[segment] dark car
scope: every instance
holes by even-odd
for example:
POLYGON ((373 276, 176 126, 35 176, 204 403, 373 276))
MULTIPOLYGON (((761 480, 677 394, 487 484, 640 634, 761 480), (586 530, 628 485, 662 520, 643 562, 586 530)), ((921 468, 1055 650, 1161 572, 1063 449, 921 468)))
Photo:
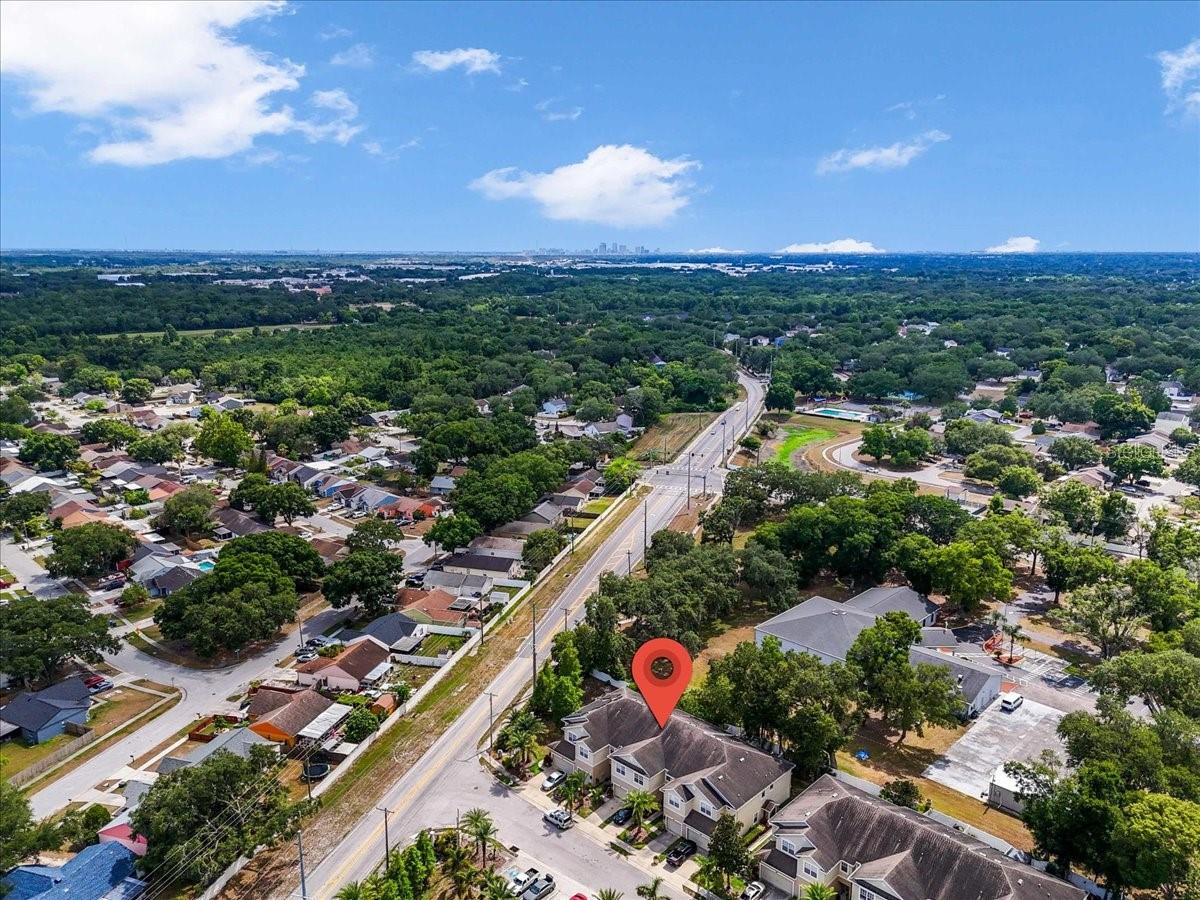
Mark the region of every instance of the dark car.
POLYGON ((696 852, 697 846, 693 841, 685 839, 677 842, 668 853, 666 859, 667 865, 674 867, 679 866, 696 852))
POLYGON ((614 825, 623 826, 632 820, 632 809, 629 807, 623 807, 613 815, 611 820, 614 825))
POLYGON ((526 887, 520 896, 520 900, 543 900, 551 895, 555 888, 555 879, 550 873, 544 873, 526 887))

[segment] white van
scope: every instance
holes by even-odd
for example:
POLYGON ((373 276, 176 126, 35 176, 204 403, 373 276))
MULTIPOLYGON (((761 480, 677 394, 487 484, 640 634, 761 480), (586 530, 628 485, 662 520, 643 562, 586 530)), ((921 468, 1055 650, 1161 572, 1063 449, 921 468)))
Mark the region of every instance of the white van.
POLYGON ((1017 692, 1004 692, 1000 694, 1001 708, 1004 712, 1012 712, 1022 705, 1024 699, 1023 695, 1017 692))

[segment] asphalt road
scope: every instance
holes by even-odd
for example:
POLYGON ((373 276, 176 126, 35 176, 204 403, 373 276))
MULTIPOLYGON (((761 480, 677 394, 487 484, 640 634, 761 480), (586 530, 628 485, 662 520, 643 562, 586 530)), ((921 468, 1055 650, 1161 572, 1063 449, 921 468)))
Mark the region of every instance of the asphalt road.
MULTIPOLYGON (((650 880, 651 875, 578 831, 548 834, 536 810, 489 779, 481 770, 475 750, 488 731, 490 692, 495 710, 503 709, 516 698, 533 675, 531 638, 506 668, 433 745, 423 758, 387 792, 377 805, 390 810, 389 830, 396 844, 427 827, 443 827, 454 822, 456 813, 478 805, 487 808, 496 822, 502 843, 518 846, 545 861, 555 872, 596 889, 612 887, 632 897, 637 886, 650 880)), ((664 528, 687 503, 687 462, 690 454, 693 493, 699 493, 705 473, 709 493, 720 493, 724 478, 723 461, 748 423, 753 421, 761 407, 764 387, 750 377, 738 376, 748 393, 747 400, 734 405, 684 450, 676 462, 645 473, 643 481, 652 487, 643 507, 620 524, 541 618, 537 628, 538 658, 547 658, 554 634, 569 620, 576 620, 603 572, 622 571, 641 560, 644 536, 664 528)), ((383 858, 385 829, 382 812, 365 815, 323 860, 307 860, 307 897, 320 900, 331 898, 343 884, 367 877, 383 858)), ((298 876, 291 896, 299 896, 298 876)))

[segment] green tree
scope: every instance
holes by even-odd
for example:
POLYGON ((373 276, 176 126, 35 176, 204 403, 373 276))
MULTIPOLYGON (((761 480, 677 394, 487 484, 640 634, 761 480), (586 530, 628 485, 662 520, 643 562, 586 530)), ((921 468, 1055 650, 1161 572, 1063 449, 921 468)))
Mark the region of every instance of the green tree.
POLYGON ((227 413, 220 413, 207 417, 193 443, 197 452, 224 465, 232 467, 237 466, 245 455, 253 448, 253 443, 245 428, 227 413))
POLYGON ((1179 481, 1196 486, 1200 486, 1200 448, 1192 450, 1188 455, 1177 467, 1173 476, 1179 481))
POLYGON ((257 515, 266 522, 272 525, 277 517, 282 516, 289 527, 296 518, 312 515, 316 510, 311 497, 298 483, 288 481, 283 483, 267 485, 258 498, 255 510, 257 515))
POLYGON ((378 729, 379 722, 373 712, 361 706, 354 709, 347 718, 344 730, 345 739, 351 743, 359 743, 364 740, 378 729))
POLYGON ((48 512, 51 500, 50 493, 41 491, 27 491, 22 493, 12 495, 0 501, 0 523, 17 530, 24 530, 29 523, 48 512))
POLYGON ((1020 499, 1037 493, 1042 483, 1041 476, 1032 468, 1025 466, 1011 466, 1003 469, 997 481, 997 486, 1006 496, 1016 499, 1020 499))
POLYGON ((422 538, 426 544, 439 546, 444 550, 451 553, 469 544, 483 533, 483 529, 475 519, 464 513, 456 513, 451 515, 439 517, 422 538))
POLYGON ((884 785, 880 792, 880 797, 894 804, 907 807, 922 812, 928 809, 930 804, 922 794, 916 782, 906 778, 896 778, 884 785))
POLYGON ((131 458, 139 461, 155 463, 160 465, 181 460, 184 454, 182 441, 178 435, 163 432, 141 436, 128 445, 128 452, 131 458))
POLYGON ((635 460, 626 456, 619 456, 611 461, 604 469, 605 486, 607 490, 619 493, 624 491, 630 487, 638 477, 640 473, 640 466, 635 460))
POLYGON ((1094 465, 1100 461, 1101 455, 1094 442, 1083 437, 1075 436, 1065 436, 1057 439, 1050 445, 1049 452, 1050 456, 1068 469, 1076 469, 1094 465))
POLYGON ((931 579, 934 588, 945 595, 949 601, 968 613, 988 601, 1006 602, 1011 595, 1013 576, 993 548, 985 544, 957 541, 931 551, 928 556, 931 579))
POLYGON ((404 539, 403 529, 393 521, 373 516, 365 519, 358 523, 346 540, 346 545, 353 551, 389 552, 393 546, 404 539))
POLYGON ((1113 841, 1124 881, 1132 887, 1161 891, 1167 900, 1184 897, 1183 886, 1193 877, 1200 864, 1200 804, 1162 794, 1146 793, 1132 802, 1118 821, 1113 841))
POLYGON ((1054 602, 1058 603, 1061 593, 1098 582, 1102 578, 1115 572, 1116 564, 1101 547, 1077 546, 1065 541, 1052 540, 1044 549, 1046 584, 1054 590, 1054 602))
POLYGON ((137 541, 132 534, 121 526, 102 522, 91 522, 76 527, 55 532, 52 538, 53 553, 46 560, 46 569, 56 577, 84 578, 101 576, 113 570, 117 563, 127 558, 137 545, 137 541))
POLYGON ((72 438, 51 432, 31 434, 22 441, 18 456, 20 461, 35 467, 38 471, 51 471, 65 469, 68 464, 76 460, 79 454, 79 444, 72 438))
POLYGON ((790 412, 794 409, 796 392, 791 383, 786 382, 780 378, 772 378, 766 393, 765 404, 768 409, 790 412))
POLYGON ((403 556, 373 551, 356 551, 328 568, 323 583, 323 592, 327 600, 337 609, 354 602, 359 603, 368 617, 374 618, 380 615, 395 602, 395 595, 402 576, 403 556))
POLYGON ((99 664, 104 652, 115 653, 119 648, 118 642, 110 636, 106 616, 91 614, 87 598, 76 593, 54 598, 18 597, 0 607, 0 670, 27 685, 36 679, 51 680, 68 659, 77 658, 92 664, 99 664))
POLYGON ((0 423, 23 425, 33 422, 36 416, 32 407, 27 400, 19 396, 10 396, 0 400, 0 423))
POLYGON ((1105 578, 1093 585, 1080 586, 1071 593, 1062 611, 1062 619, 1066 628, 1087 638, 1097 645, 1104 660, 1129 646, 1137 632, 1145 623, 1146 619, 1140 612, 1132 590, 1127 586, 1105 578))
POLYGON ((162 511, 157 521, 158 526, 172 532, 185 535, 189 538, 196 534, 206 533, 211 527, 210 517, 216 501, 212 490, 205 485, 194 484, 172 495, 164 502, 162 511))
POLYGON ((308 542, 297 536, 278 531, 267 531, 236 538, 225 545, 220 554, 221 561, 231 561, 243 555, 265 555, 271 558, 283 573, 295 581, 298 587, 314 587, 325 572, 324 561, 308 542))
POLYGON ((1162 476, 1165 471, 1165 463, 1160 453, 1152 447, 1132 444, 1124 444, 1113 448, 1107 455, 1105 461, 1107 466, 1119 480, 1128 480, 1132 482, 1145 475, 1162 476))
POLYGON ((575 809, 585 795, 587 787, 586 774, 578 769, 567 775, 559 788, 559 794, 565 805, 570 809, 575 809))
POLYGON ((153 393, 154 387, 146 378, 132 378, 123 383, 121 390, 121 396, 125 402, 136 405, 146 402, 153 393))
POLYGON ((228 498, 231 506, 236 509, 244 511, 248 508, 255 508, 265 495, 271 484, 264 474, 252 472, 246 475, 231 491, 228 498))
POLYGON ((656 876, 649 882, 640 886, 636 889, 637 896, 643 900, 663 900, 664 896, 662 892, 662 886, 665 880, 660 876, 656 876))
POLYGON ((528 572, 536 574, 545 568, 566 545, 566 540, 557 529, 548 528, 536 531, 529 535, 524 544, 522 551, 522 560, 528 572))
POLYGON ((800 895, 800 900, 836 900, 836 893, 834 889, 828 885, 817 883, 809 883, 800 895))
POLYGON ((1154 653, 1131 652, 1121 653, 1097 666, 1090 675, 1091 684, 1101 695, 1115 697, 1125 704, 1131 697, 1140 697, 1154 714, 1169 709, 1200 721, 1200 658, 1184 649, 1171 649, 1154 653))
POLYGON ((735 875, 741 876, 751 869, 751 855, 741 836, 741 828, 736 818, 727 812, 722 812, 719 816, 709 840, 707 855, 714 860, 723 877, 725 889, 729 890, 731 878, 735 875))
POLYGON ((133 814, 131 824, 137 834, 147 837, 148 849, 143 862, 146 871, 171 871, 175 880, 184 883, 207 883, 237 858, 283 833, 290 827, 297 810, 289 807, 285 790, 273 774, 281 764, 273 752, 256 746, 248 759, 228 752, 218 752, 196 765, 174 771, 156 781, 133 814))
POLYGON ((80 430, 81 439, 84 444, 103 444, 113 447, 123 447, 136 440, 140 434, 139 430, 133 425, 115 418, 104 418, 89 421, 84 423, 80 430))
POLYGON ((883 425, 870 425, 863 431, 862 438, 861 453, 873 457, 877 462, 891 454, 893 443, 893 433, 890 427, 883 425))
POLYGON ((655 794, 641 789, 631 789, 624 797, 625 803, 630 811, 634 839, 638 838, 642 834, 646 820, 659 809, 659 803, 655 794))
POLYGON ((498 831, 489 813, 481 808, 473 808, 466 811, 461 818, 459 828, 465 836, 474 841, 481 866, 485 865, 488 847, 496 845, 498 831))

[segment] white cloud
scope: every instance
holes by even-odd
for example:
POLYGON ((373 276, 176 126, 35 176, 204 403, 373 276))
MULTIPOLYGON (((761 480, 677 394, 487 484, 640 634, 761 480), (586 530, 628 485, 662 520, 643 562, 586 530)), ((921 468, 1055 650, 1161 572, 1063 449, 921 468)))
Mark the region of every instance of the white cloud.
POLYGON ((334 54, 330 60, 331 65, 363 69, 371 67, 375 62, 373 48, 364 43, 358 43, 340 52, 334 54))
POLYGON ((693 249, 686 251, 690 254, 703 255, 725 255, 744 254, 749 251, 738 249, 729 249, 718 246, 699 249, 693 249))
POLYGON ((330 122, 299 117, 289 106, 274 104, 272 95, 298 89, 305 68, 237 41, 232 31, 249 21, 271 17, 285 10, 284 0, 154 4, 135 2, 84 3, 14 2, 0 3, 0 71, 19 80, 35 113, 59 112, 81 118, 89 128, 99 125, 100 143, 87 154, 95 162, 144 167, 187 158, 218 159, 252 151, 257 137, 299 132, 309 139, 346 141, 358 127, 349 122, 358 111, 343 92, 319 92, 311 99, 317 107, 337 113, 330 122))
POLYGON ((1197 38, 1178 51, 1163 51, 1155 55, 1160 64, 1162 87, 1168 101, 1167 112, 1181 111, 1185 116, 1200 116, 1200 38, 1197 38))
POLYGON ((577 121, 583 113, 583 107, 577 106, 567 109, 554 109, 553 105, 558 101, 554 98, 540 101, 535 105, 535 109, 542 114, 542 118, 547 122, 566 121, 577 121))
POLYGON ((321 40, 325 41, 349 37, 354 33, 351 30, 341 26, 331 25, 326 25, 318 34, 321 40))
POLYGON ((500 75, 501 70, 501 58, 499 54, 483 48, 458 48, 449 50, 427 50, 415 51, 412 56, 413 65, 431 72, 444 72, 456 67, 462 67, 468 75, 489 72, 500 75))
POLYGON ((911 120, 915 119, 917 115, 914 101, 904 101, 892 105, 885 110, 887 112, 901 112, 907 119, 911 120))
POLYGON ((511 167, 492 170, 471 183, 471 188, 494 200, 521 198, 533 200, 549 219, 595 223, 619 227, 663 225, 689 203, 687 174, 699 168, 698 162, 684 158, 660 159, 644 149, 628 145, 602 145, 591 151, 584 160, 543 173, 530 173, 511 167))
POLYGON ((988 247, 982 252, 995 254, 1035 253, 1041 241, 1030 236, 1014 236, 997 245, 988 247))
POLYGON ((826 242, 794 243, 780 249, 778 253, 789 254, 872 254, 885 252, 868 241, 862 241, 851 238, 844 238, 826 242))
POLYGON ((402 151, 413 149, 421 145, 420 137, 414 137, 396 146, 393 150, 388 150, 384 143, 378 140, 363 141, 362 147, 369 155, 376 156, 388 161, 398 159, 402 151))
POLYGON ((949 140, 951 136, 939 130, 930 130, 906 142, 897 142, 887 146, 853 149, 843 148, 822 158, 816 168, 818 175, 862 169, 887 170, 905 167, 935 144, 949 140))
POLYGON ((528 80, 522 77, 516 80, 505 87, 506 90, 514 92, 522 92, 529 84, 528 80))

